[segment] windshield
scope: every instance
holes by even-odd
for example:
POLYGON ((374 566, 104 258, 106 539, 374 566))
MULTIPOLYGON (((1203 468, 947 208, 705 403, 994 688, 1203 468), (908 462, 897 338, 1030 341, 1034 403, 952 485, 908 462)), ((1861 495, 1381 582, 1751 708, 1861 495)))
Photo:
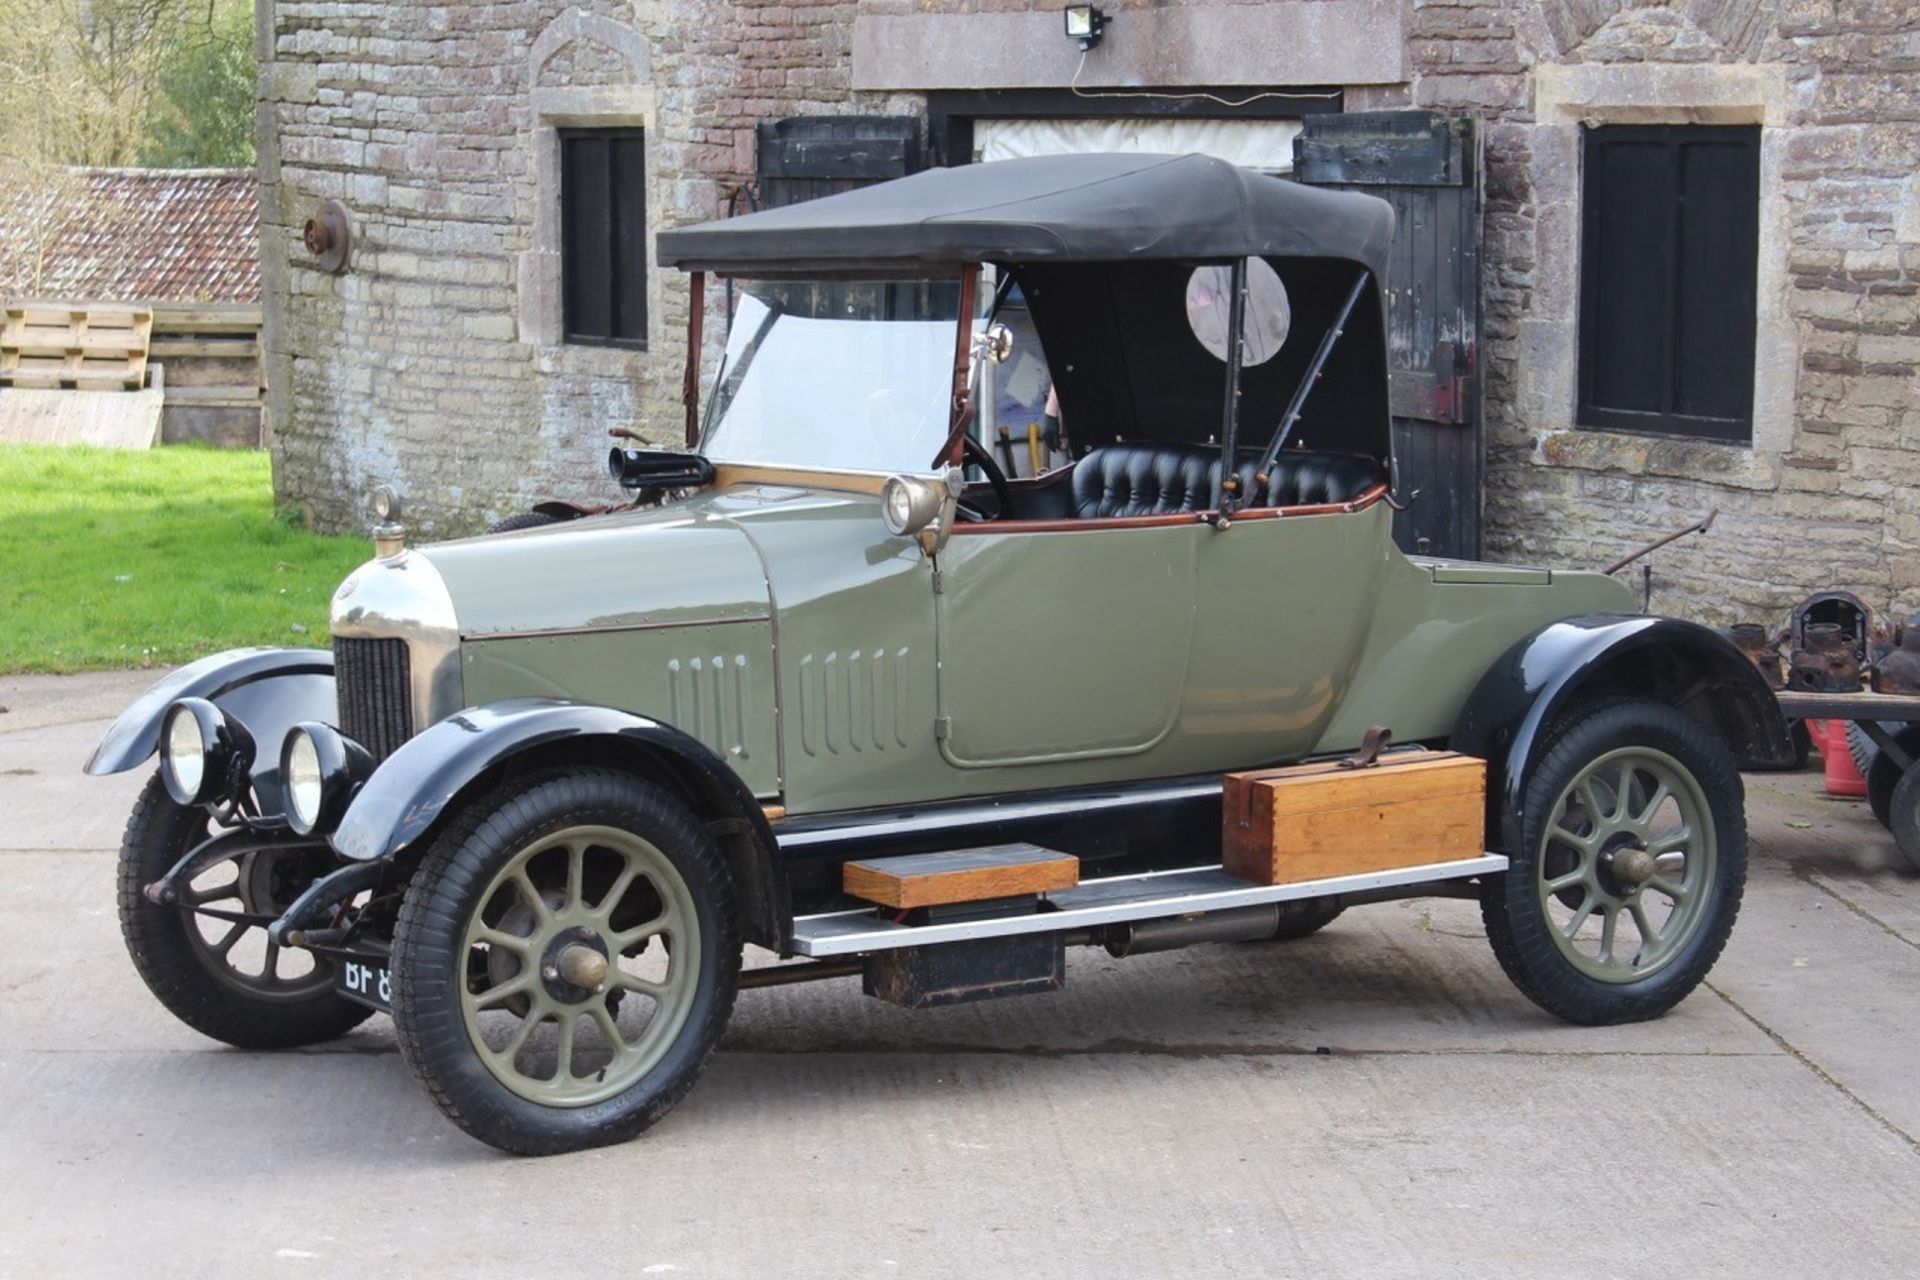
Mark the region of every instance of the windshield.
POLYGON ((734 281, 737 294, 725 355, 709 402, 702 452, 714 461, 873 471, 927 471, 948 434, 959 283, 952 281, 734 281))

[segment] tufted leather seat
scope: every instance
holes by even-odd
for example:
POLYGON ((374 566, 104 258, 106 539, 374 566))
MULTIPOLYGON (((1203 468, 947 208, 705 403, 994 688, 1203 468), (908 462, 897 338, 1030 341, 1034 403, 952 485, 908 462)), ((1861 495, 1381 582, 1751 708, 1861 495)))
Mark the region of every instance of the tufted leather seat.
MULTIPOLYGON (((1180 514, 1208 509, 1220 474, 1220 455, 1218 447, 1170 443, 1162 444, 1121 444, 1093 450, 1078 462, 1072 476, 1073 512, 1079 518, 1180 514)), ((1256 462, 1244 460, 1237 470, 1251 507, 1275 507, 1347 502, 1386 477, 1383 468, 1372 459, 1356 455, 1283 451, 1270 476, 1266 494, 1252 494, 1256 462)))

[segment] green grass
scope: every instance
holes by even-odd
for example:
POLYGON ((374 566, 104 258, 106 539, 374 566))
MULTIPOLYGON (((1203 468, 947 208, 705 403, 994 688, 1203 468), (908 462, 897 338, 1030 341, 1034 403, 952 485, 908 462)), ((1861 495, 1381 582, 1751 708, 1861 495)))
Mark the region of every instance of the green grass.
POLYGON ((176 446, 142 452, 0 444, 0 673, 63 672, 179 663, 221 649, 254 644, 326 645, 329 597, 341 579, 372 554, 365 538, 320 536, 274 516, 268 456, 260 452, 176 446))

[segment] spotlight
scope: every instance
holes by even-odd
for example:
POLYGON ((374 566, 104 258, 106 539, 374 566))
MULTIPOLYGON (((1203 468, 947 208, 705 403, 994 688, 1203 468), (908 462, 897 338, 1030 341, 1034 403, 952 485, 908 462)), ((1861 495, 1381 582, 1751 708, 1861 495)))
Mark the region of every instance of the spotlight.
POLYGON ((1110 16, 1095 5, 1069 5, 1064 8, 1064 28, 1067 38, 1076 40, 1082 52, 1090 50, 1100 43, 1110 16))

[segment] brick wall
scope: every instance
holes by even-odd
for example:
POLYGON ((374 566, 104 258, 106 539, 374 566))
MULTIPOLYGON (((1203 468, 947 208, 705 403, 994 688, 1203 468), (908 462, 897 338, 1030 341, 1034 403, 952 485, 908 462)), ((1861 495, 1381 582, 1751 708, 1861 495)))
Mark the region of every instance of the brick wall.
POLYGON ((416 529, 436 537, 470 531, 543 495, 617 497, 602 468, 611 426, 642 426, 663 442, 677 440, 686 292, 678 275, 652 271, 648 352, 563 345, 527 320, 537 283, 524 272, 543 193, 537 145, 536 89, 631 87, 650 91, 647 212, 652 230, 716 216, 753 168, 753 124, 768 117, 844 110, 850 4, 795 0, 780 4, 487 2, 434 5, 262 0, 262 245, 268 294, 276 488, 282 505, 301 507, 324 530, 364 528, 364 496, 374 483, 397 483, 416 529), (301 227, 325 198, 347 206, 355 239, 351 266, 340 276, 318 272, 300 244, 301 227), (604 18, 634 34, 648 64, 640 70, 588 30, 531 66, 541 32, 574 11, 604 18))

